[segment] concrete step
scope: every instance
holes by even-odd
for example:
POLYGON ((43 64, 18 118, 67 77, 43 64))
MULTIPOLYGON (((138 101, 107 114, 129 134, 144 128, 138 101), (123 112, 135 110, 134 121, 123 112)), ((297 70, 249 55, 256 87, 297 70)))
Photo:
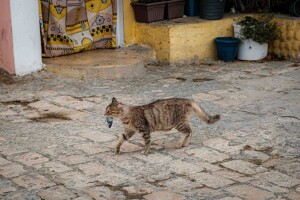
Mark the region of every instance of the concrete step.
POLYGON ((116 79, 121 78, 141 76, 145 73, 145 62, 153 59, 153 52, 151 49, 139 46, 131 46, 133 47, 114 49, 102 49, 83 52, 78 53, 74 54, 51 58, 43 58, 43 62, 46 66, 47 70, 58 75, 75 78, 86 79, 116 79))

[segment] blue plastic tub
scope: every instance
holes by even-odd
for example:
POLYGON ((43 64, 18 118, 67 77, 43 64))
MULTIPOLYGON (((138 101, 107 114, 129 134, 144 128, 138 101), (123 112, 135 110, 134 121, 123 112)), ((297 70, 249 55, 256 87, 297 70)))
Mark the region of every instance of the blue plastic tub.
POLYGON ((200 10, 200 6, 199 4, 200 0, 187 0, 186 3, 186 15, 189 16, 199 16, 200 10))
POLYGON ((238 46, 240 41, 238 38, 230 37, 219 37, 214 39, 216 46, 217 50, 218 58, 219 59, 225 62, 230 62, 234 61, 237 55, 238 51, 238 46))

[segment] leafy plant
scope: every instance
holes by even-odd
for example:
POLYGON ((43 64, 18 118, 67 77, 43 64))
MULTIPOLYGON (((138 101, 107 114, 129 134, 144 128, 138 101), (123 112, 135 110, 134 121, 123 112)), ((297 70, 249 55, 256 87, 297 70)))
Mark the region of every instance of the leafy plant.
POLYGON ((240 35, 241 39, 245 40, 246 39, 251 39, 261 44, 270 42, 280 38, 281 34, 281 32, 279 28, 279 24, 274 21, 274 15, 270 14, 263 14, 265 15, 260 15, 256 17, 248 16, 243 17, 239 19, 238 18, 237 24, 241 26, 240 35))

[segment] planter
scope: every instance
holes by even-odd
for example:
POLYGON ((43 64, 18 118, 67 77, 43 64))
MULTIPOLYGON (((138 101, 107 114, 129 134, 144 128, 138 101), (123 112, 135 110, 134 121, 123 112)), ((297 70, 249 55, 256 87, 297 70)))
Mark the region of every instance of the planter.
POLYGON ((165 6, 165 2, 163 1, 164 2, 145 3, 140 3, 134 2, 136 3, 131 3, 132 6, 134 11, 136 21, 139 22, 149 23, 151 22, 160 21, 164 20, 164 14, 165 6))
POLYGON ((199 4, 199 0, 186 0, 186 15, 189 16, 199 16, 199 11, 200 7, 199 4))
POLYGON ((166 2, 165 15, 165 19, 170 19, 179 18, 183 17, 184 13, 184 10, 185 0, 167 0, 166 2))
POLYGON ((216 46, 217 50, 218 58, 219 59, 226 62, 230 62, 234 61, 237 55, 238 49, 238 45, 240 41, 238 38, 228 37, 219 37, 214 39, 216 46))
MULTIPOLYGON (((268 45, 267 43, 263 44, 260 44, 250 39, 246 40, 241 40, 241 43, 240 41, 238 51, 237 58, 240 60, 250 60, 248 61, 260 60, 267 56, 268 50, 268 45)), ((234 24, 234 37, 240 38, 239 37, 241 36, 239 35, 241 26, 234 24)))
POLYGON ((200 18, 205 19, 211 20, 215 20, 222 19, 224 15, 225 4, 226 0, 200 0, 200 18))

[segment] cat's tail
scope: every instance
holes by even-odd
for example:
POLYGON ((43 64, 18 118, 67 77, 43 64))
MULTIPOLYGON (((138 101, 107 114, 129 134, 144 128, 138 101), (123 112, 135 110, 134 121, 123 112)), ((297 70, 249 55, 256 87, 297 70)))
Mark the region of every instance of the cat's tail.
POLYGON ((191 104, 192 107, 194 112, 198 115, 197 116, 205 122, 209 124, 213 124, 214 123, 220 119, 220 115, 219 114, 217 115, 211 116, 206 113, 196 102, 192 101, 191 104))

